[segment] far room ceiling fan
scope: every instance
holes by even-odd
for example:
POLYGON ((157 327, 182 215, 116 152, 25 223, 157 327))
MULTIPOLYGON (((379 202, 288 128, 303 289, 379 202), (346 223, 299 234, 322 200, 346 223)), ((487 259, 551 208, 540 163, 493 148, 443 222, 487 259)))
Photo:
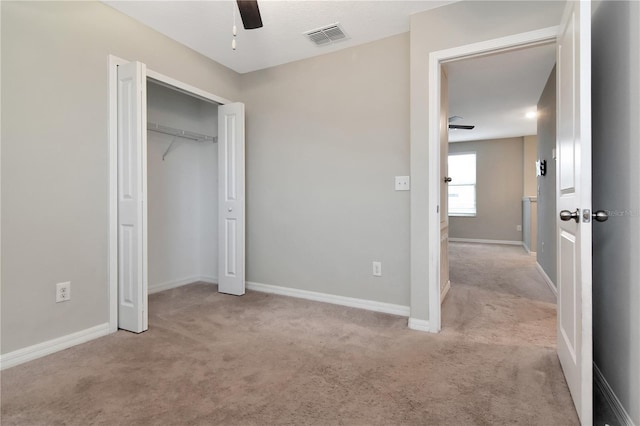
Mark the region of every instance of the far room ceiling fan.
POLYGON ((246 30, 255 29, 263 27, 261 16, 259 9, 257 0, 237 0, 238 7, 243 23, 243 25, 246 30))
POLYGON ((455 121, 462 120, 463 118, 464 117, 456 116, 452 116, 448 118, 448 122, 449 122, 448 128, 452 130, 471 130, 475 128, 475 125, 462 125, 450 124, 455 121))

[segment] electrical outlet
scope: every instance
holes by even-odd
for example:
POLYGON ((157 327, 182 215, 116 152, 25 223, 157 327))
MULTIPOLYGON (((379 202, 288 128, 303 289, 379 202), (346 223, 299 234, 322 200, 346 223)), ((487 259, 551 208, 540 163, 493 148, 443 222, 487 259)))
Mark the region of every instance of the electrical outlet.
POLYGON ((382 266, 380 261, 374 261, 373 264, 373 276, 381 277, 382 275, 382 266))
POLYGON ((61 283, 57 283, 56 286, 56 303, 65 302, 65 301, 69 301, 71 297, 71 292, 70 288, 71 284, 70 282, 65 282, 61 283))
POLYGON ((517 231, 522 231, 522 227, 521 225, 517 225, 516 228, 517 231))
POLYGON ((408 176, 395 176, 395 190, 398 191, 406 191, 410 190, 410 177, 408 176))

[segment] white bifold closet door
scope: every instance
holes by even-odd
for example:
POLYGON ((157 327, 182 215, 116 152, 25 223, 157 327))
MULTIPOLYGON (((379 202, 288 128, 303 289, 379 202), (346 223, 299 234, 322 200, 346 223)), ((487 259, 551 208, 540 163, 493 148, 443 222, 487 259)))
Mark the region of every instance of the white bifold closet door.
POLYGON ((241 295, 245 294, 245 152, 244 103, 233 103, 219 106, 218 111, 218 119, 219 205, 219 234, 218 290, 222 293, 241 295))
MULTIPOLYGON (((117 158, 118 240, 117 244, 118 252, 118 328, 138 333, 148 329, 148 296, 147 197, 147 149, 146 84, 147 72, 144 63, 132 62, 118 66, 117 112, 117 158)), ((245 156, 244 103, 231 103, 218 107, 218 128, 219 232, 218 242, 219 256, 219 292, 237 295, 245 294, 245 156)))
POLYGON ((147 229, 146 198, 147 191, 146 152, 146 68, 143 63, 132 62, 118 66, 118 121, 117 128, 118 174, 117 178, 118 218, 118 328, 138 333, 148 329, 148 312, 147 308, 148 292, 147 229))

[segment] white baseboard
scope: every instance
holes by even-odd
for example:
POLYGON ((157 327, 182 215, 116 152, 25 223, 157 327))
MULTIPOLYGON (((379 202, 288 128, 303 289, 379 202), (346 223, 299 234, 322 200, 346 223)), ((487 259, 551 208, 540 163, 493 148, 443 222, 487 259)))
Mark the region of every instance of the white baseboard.
POLYGON ((633 421, 617 397, 605 378, 595 363, 593 363, 594 371, 594 383, 600 390, 620 424, 624 426, 635 426, 633 421))
POLYGON ((368 300, 335 295, 304 290, 292 288, 252 282, 246 282, 247 289, 260 292, 269 293, 328 303, 379 312, 401 316, 408 317, 410 312, 409 306, 406 306, 368 300))
POLYGON ((524 242, 520 241, 498 240, 482 239, 478 239, 456 238, 450 237, 448 241, 452 242, 473 243, 492 244, 511 245, 522 246, 524 242))
POLYGON ((523 242, 522 245, 527 253, 531 256, 537 256, 537 253, 535 251, 531 251, 529 247, 523 242))
POLYGON ((109 323, 105 323, 64 336, 47 341, 11 352, 0 356, 0 371, 44 356, 45 356, 100 337, 110 334, 109 323))
POLYGON ((542 267, 537 261, 536 263, 536 268, 553 293, 557 299, 558 294, 557 291, 557 287, 546 273, 542 267))
POLYGON ((179 287, 196 282, 200 281, 210 283, 217 283, 217 278, 209 276, 193 276, 182 279, 155 284, 149 284, 148 289, 148 294, 151 294, 175 288, 179 287))
POLYGON ((408 322, 408 327, 413 330, 427 332, 431 332, 430 326, 429 325, 429 321, 409 317, 408 322))

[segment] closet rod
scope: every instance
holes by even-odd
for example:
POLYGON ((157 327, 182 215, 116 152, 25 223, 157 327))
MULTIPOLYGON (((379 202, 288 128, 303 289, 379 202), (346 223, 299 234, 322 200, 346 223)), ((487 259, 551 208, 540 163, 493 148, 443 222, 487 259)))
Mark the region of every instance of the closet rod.
POLYGON ((170 127, 157 124, 158 123, 147 122, 147 130, 165 134, 170 135, 175 137, 179 137, 188 139, 196 141, 209 141, 215 143, 217 142, 217 137, 211 136, 206 135, 170 127))

